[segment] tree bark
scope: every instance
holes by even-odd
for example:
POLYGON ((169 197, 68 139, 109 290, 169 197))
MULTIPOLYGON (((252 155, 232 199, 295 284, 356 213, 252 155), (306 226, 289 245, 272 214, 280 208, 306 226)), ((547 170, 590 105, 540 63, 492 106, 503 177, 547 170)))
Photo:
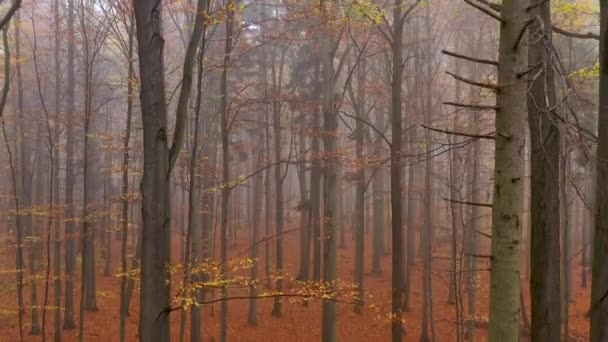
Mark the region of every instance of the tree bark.
POLYGON ((608 274, 605 270, 605 266, 608 259, 608 194, 605 190, 608 185, 608 139, 608 54, 606 50, 608 42, 608 1, 600 1, 600 47, 599 64, 600 68, 598 128, 596 184, 595 189, 596 194, 594 211, 593 254, 591 303, 590 314, 590 341, 596 342, 608 340, 608 274))
POLYGON ((135 0, 134 3, 139 61, 141 113, 142 111, 144 161, 141 188, 143 225, 141 239, 141 279, 139 336, 141 341, 169 341, 169 315, 165 313, 169 305, 170 284, 166 268, 170 260, 171 235, 170 230, 170 157, 168 142, 167 111, 165 99, 164 65, 163 58, 164 41, 161 28, 162 17, 161 13, 162 1, 135 0))
POLYGON ((520 283, 520 250, 523 201, 524 154, 526 102, 527 86, 525 79, 517 75, 527 68, 527 47, 525 33, 527 17, 526 12, 527 1, 522 0, 503 1, 501 15, 502 21, 499 41, 498 82, 496 126, 494 186, 493 198, 491 260, 489 335, 489 341, 519 341, 520 283))
MULTIPOLYGON (((233 44, 234 14, 234 0, 229 0, 225 25, 226 30, 225 37, 224 55, 220 89, 221 94, 220 123, 221 127, 222 155, 222 180, 221 203, 220 244, 221 276, 222 280, 227 280, 228 270, 228 216, 230 191, 229 176, 229 125, 230 121, 229 117, 228 98, 228 71, 233 44)), ((221 313, 220 342, 227 342, 228 317, 228 303, 225 299, 221 304, 221 313)), ((221 293, 222 298, 228 297, 228 290, 226 286, 222 286, 221 293)))
MULTIPOLYGON (((337 43, 331 32, 326 32, 321 42, 322 87, 323 95, 322 109, 323 115, 323 152, 324 158, 323 169, 323 218, 324 226, 323 237, 323 281, 330 296, 334 296, 335 284, 337 273, 337 235, 337 211, 338 181, 337 177, 339 161, 336 155, 338 148, 337 134, 338 132, 337 111, 335 100, 335 81, 334 54, 337 43)), ((336 302, 332 300, 324 300, 322 307, 322 342, 333 342, 337 340, 337 309, 336 302)), ((330 17, 331 12, 336 10, 334 1, 321 0, 320 5, 321 14, 326 18, 330 17)))
POLYGON ((129 149, 131 134, 132 117, 133 107, 133 79, 135 75, 134 65, 133 61, 134 47, 135 21, 134 14, 132 11, 128 13, 129 23, 128 33, 127 68, 127 112, 125 134, 123 142, 122 176, 121 191, 121 274, 120 297, 120 306, 119 310, 120 318, 119 342, 124 342, 126 338, 126 318, 128 314, 127 287, 128 274, 127 255, 128 232, 129 222, 128 214, 129 210, 129 176, 130 154, 129 149))
POLYGON ((546 47, 552 41, 550 2, 545 2, 533 8, 530 13, 530 19, 534 20, 528 32, 531 44, 528 53, 528 64, 532 66, 542 64, 537 74, 530 82, 530 91, 528 97, 528 119, 530 134, 531 167, 530 200, 531 275, 530 284, 531 306, 531 338, 536 341, 560 341, 560 210, 560 172, 560 134, 554 110, 556 100, 552 59, 546 47))
POLYGON ((391 291, 392 305, 391 311, 392 321, 392 342, 401 342, 403 337, 402 312, 403 270, 403 254, 402 250, 403 232, 402 216, 401 165, 402 115, 402 78, 403 60, 402 53, 404 20, 402 16, 403 0, 395 0, 393 11, 392 52, 392 76, 391 99, 391 119, 392 139, 390 149, 390 168, 391 216, 392 222, 391 226, 392 238, 392 287, 391 291))
MULTIPOLYGON (((280 99, 282 88, 283 71, 286 49, 278 45, 273 47, 271 60, 272 64, 271 66, 273 87, 272 111, 273 115, 274 153, 275 164, 274 168, 275 178, 275 189, 276 195, 275 199, 276 247, 275 265, 276 269, 276 286, 275 290, 280 293, 283 287, 283 185, 283 177, 281 169, 281 122, 282 100, 280 99), (281 54, 279 61, 276 60, 276 49, 281 48, 281 54), (277 72, 277 62, 279 63, 277 72)), ((281 317, 282 300, 280 296, 276 296, 274 302, 273 308, 271 314, 276 317, 281 317)))
POLYGON ((74 58, 75 48, 74 16, 75 12, 74 7, 74 0, 68 0, 67 39, 67 72, 66 107, 66 159, 65 200, 65 249, 65 307, 63 328, 67 330, 75 328, 74 315, 73 311, 74 285, 75 254, 74 247, 75 226, 74 189, 75 178, 74 165, 74 132, 75 100, 74 58))
POLYGON ((365 120, 366 108, 366 78, 365 80, 366 65, 365 61, 361 61, 357 67, 357 88, 356 115, 359 120, 356 120, 355 133, 355 158, 357 163, 356 176, 355 203, 353 220, 355 233, 355 283, 357 287, 357 294, 354 311, 360 314, 364 304, 364 259, 365 247, 364 243, 365 225, 365 197, 366 187, 365 164, 363 152, 365 134, 366 130, 362 120, 365 120))
MULTIPOLYGON (((53 341, 57 342, 61 342, 61 315, 60 311, 61 305, 61 245, 60 232, 61 226, 60 222, 61 216, 54 213, 50 213, 54 216, 53 235, 54 245, 53 266, 53 273, 54 307, 53 311, 54 317, 53 341)), ((54 42, 53 52, 55 73, 54 106, 55 114, 58 118, 61 111, 61 80, 60 57, 60 23, 61 19, 59 11, 59 0, 53 0, 54 42)), ((53 166, 53 187, 52 200, 55 208, 59 208, 59 185, 60 181, 59 174, 59 150, 60 128, 56 122, 54 129, 54 144, 58 145, 53 147, 54 151, 53 166)), ((52 247, 48 246, 49 250, 52 247)))

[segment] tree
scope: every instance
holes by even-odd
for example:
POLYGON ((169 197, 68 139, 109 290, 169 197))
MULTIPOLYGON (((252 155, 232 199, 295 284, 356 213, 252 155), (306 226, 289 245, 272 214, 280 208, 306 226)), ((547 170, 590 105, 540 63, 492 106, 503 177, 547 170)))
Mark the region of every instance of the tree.
POLYGON ((65 229, 65 272, 66 276, 65 283, 65 308, 63 329, 71 329, 75 328, 73 309, 74 285, 74 274, 75 262, 74 243, 75 225, 74 218, 75 214, 74 201, 74 185, 75 181, 74 168, 74 132, 75 92, 75 68, 74 64, 75 44, 74 19, 75 15, 74 0, 68 0, 67 19, 67 59, 66 112, 66 153, 65 166, 66 170, 65 183, 65 216, 66 220, 65 229))
MULTIPOLYGON (((230 121, 229 117, 228 96, 228 71, 233 44, 234 16, 234 0, 229 0, 226 7, 227 17, 226 15, 225 30, 224 55, 222 67, 220 90, 221 101, 220 106, 220 129, 222 152, 222 172, 221 203, 220 244, 221 280, 227 280, 228 256, 228 220, 229 198, 231 188, 229 184, 229 127, 230 121)), ((221 342, 227 342, 228 302, 225 300, 221 304, 221 319, 220 338, 221 342)), ((225 284, 221 289, 221 295, 224 300, 228 295, 227 288, 225 284)))
MULTIPOLYGON (((53 283, 54 293, 54 331, 53 340, 56 342, 61 342, 61 316, 60 312, 61 304, 61 260, 60 255, 61 251, 60 228, 60 215, 51 212, 50 215, 55 215, 55 219, 53 229, 54 248, 53 263, 53 275, 54 279, 53 283)), ((61 107, 61 76, 60 53, 60 25, 61 17, 59 11, 60 8, 58 0, 53 0, 54 41, 53 54, 55 74, 54 112, 56 117, 60 117, 61 107)), ((59 184, 60 180, 59 173, 59 162, 60 158, 59 153, 60 128, 57 119, 53 133, 55 145, 51 148, 55 149, 56 154, 52 160, 54 173, 52 181, 53 185, 52 201, 55 205, 55 207, 59 207, 59 184)))
POLYGON ((595 211, 593 247, 592 283, 590 317, 590 341, 602 341, 608 338, 608 290, 608 275, 605 271, 603 266, 608 258, 608 194, 604 190, 608 183, 608 165, 606 161, 608 157, 608 54, 606 50, 608 42, 608 35, 606 31, 608 23, 608 3, 600 0, 600 27, 599 80, 599 102, 596 181, 595 186, 596 191, 594 211, 595 211))
MULTIPOLYGON (((338 189, 337 170, 339 161, 336 154, 338 148, 337 143, 338 124, 337 117, 337 105, 335 101, 335 75, 334 58, 338 43, 331 32, 327 32, 322 39, 320 57, 322 69, 322 92, 323 100, 322 104, 323 120, 323 152, 324 156, 323 185, 323 220, 324 224, 323 241, 323 280, 331 296, 335 286, 337 267, 336 263, 337 251, 336 229, 337 225, 337 195, 338 189)), ((337 340, 337 320, 336 316, 337 310, 335 301, 324 299, 322 309, 322 342, 332 342, 337 340)), ((320 5, 320 11, 324 18, 328 19, 336 9, 336 2, 321 0, 320 5)))
MULTIPOLYGON (((428 341, 435 338, 432 309, 432 302, 431 263, 434 231, 433 220, 435 189, 431 177, 434 173, 433 160, 428 155, 425 160, 425 171, 424 182, 425 192, 423 204, 424 204, 424 223, 421 241, 421 248, 423 256, 423 309, 421 341, 428 341)), ((427 1, 426 7, 425 24, 426 44, 425 48, 426 68, 426 92, 424 100, 424 119, 426 127, 430 127, 433 119, 432 100, 433 81, 432 68, 433 57, 432 48, 433 39, 431 35, 430 1, 427 1)), ((427 151, 433 150, 431 131, 427 129, 424 136, 427 151)))
POLYGON ((126 338, 126 318, 128 311, 127 288, 127 249, 128 227, 129 223, 128 219, 129 201, 129 175, 130 155, 129 151, 130 147, 133 106, 133 97, 134 91, 133 87, 135 72, 133 59, 134 55, 134 47, 135 21, 132 7, 129 7, 126 17, 128 18, 127 68, 127 107, 125 133, 123 143, 121 195, 121 268, 120 305, 119 309, 120 319, 119 342, 124 342, 126 338))
MULTIPOLYGON (((272 89, 273 96, 271 101, 274 142, 274 156, 275 164, 274 168, 275 186, 275 197, 276 251, 275 261, 276 263, 276 291, 282 291, 283 283, 283 204, 283 183, 284 177, 282 174, 281 152, 282 148, 281 141, 281 122, 282 102, 280 98, 282 90, 283 68, 285 60, 286 49, 280 45, 276 45, 272 47, 271 57, 272 89), (277 60, 277 50, 281 50, 278 62, 277 60)), ((272 313, 273 316, 280 317, 281 313, 282 301, 281 297, 275 297, 272 313)))
POLYGON ((495 154, 494 187, 493 197, 491 259, 489 334, 489 341, 517 341, 519 337, 520 289, 520 251, 523 198, 524 156, 526 100, 527 85, 520 73, 526 70, 527 48, 525 34, 527 27, 526 0, 511 0, 502 2, 502 10, 498 17, 501 21, 498 59, 497 100, 495 154))
POLYGON ((391 311, 392 325, 392 342, 402 342, 403 329, 401 309, 402 305, 403 273, 403 261, 402 244, 403 240, 402 207, 401 161, 402 119, 402 106, 403 42, 403 34, 405 18, 402 12, 403 0, 395 0, 393 11, 393 29, 391 37, 392 53, 392 61, 391 106, 391 130, 392 138, 390 148, 390 178, 391 212, 392 221, 391 225, 392 239, 392 284, 391 293, 392 307, 391 311))
POLYGON ((0 118, 2 126, 2 131, 8 156, 9 167, 10 169, 11 185, 15 214, 15 230, 17 249, 16 247, 15 263, 17 287, 18 322, 19 336, 20 340, 24 340, 23 325, 24 310, 23 287, 24 258, 22 245, 23 239, 23 232, 22 221, 19 216, 20 210, 20 200, 17 188, 18 181, 15 170, 15 165, 13 159, 13 153, 11 149, 6 130, 4 116, 4 111, 10 87, 10 50, 8 40, 8 29, 6 26, 3 31, 4 67, 4 83, 0 100, 0 118))
POLYGON ((545 2, 531 9, 530 16, 532 23, 528 31, 530 45, 528 53, 528 65, 536 70, 530 77, 530 91, 528 97, 528 121, 530 134, 531 168, 530 199, 531 275, 530 283, 531 313, 531 338, 536 341, 555 341, 560 339, 560 208, 560 172, 560 136, 558 124, 558 116, 554 109, 556 101, 553 61, 551 52, 547 47, 552 45, 552 39, 550 2, 545 2))

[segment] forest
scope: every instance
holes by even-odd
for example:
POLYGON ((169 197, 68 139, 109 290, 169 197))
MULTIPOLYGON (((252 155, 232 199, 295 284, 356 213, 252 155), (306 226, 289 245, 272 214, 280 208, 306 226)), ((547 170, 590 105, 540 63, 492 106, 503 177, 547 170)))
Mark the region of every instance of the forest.
POLYGON ((0 341, 141 341, 145 342, 258 341, 608 342, 608 46, 608 0, 0 0, 0 341))

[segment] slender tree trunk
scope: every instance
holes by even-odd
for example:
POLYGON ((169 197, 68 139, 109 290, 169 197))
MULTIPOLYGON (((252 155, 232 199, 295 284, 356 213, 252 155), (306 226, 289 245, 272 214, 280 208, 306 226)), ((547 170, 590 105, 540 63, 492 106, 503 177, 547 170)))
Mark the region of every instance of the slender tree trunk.
MULTIPOLYGON (((23 208, 30 208, 32 204, 32 189, 33 167, 30 162, 30 156, 32 152, 26 139, 22 139, 20 146, 20 156, 19 156, 21 179, 20 188, 23 208)), ((31 335, 40 335, 40 329, 38 315, 38 307, 36 277, 37 270, 36 259, 37 261, 36 251, 39 247, 37 242, 31 242, 28 251, 28 272, 32 280, 30 287, 31 327, 29 333, 31 335)), ((21 68, 21 63, 16 63, 17 88, 19 125, 20 135, 25 137, 25 129, 24 125, 27 119, 25 116, 24 105, 24 99, 23 80, 21 68)), ((29 238, 35 240, 36 229, 33 226, 33 218, 31 214, 27 214, 22 218, 25 241, 29 238)), ((20 15, 17 11, 15 23, 15 56, 18 61, 21 57, 20 50, 20 36, 21 32, 20 15)), ((66 301, 66 313, 68 303, 66 301)))
POLYGON ((92 147, 90 138, 93 110, 93 93, 92 89, 93 77, 94 54, 91 53, 89 35, 89 24, 87 17, 88 4, 81 0, 80 5, 80 24, 83 37, 82 45, 83 53, 84 82, 83 85, 83 104, 84 126, 83 139, 84 143, 83 152, 83 198, 82 214, 81 218, 82 222, 81 277, 81 292, 80 311, 79 340, 83 340, 84 318, 84 311, 97 311, 96 298, 95 227, 95 222, 92 218, 96 215, 93 203, 92 183, 95 176, 91 168, 92 162, 91 157, 92 147))
MULTIPOLYGON (((416 173, 416 166, 411 164, 408 168, 408 189, 407 222, 406 249, 405 280, 404 280, 403 307, 405 311, 411 311, 411 305, 410 301, 411 295, 412 273, 415 259, 415 221, 417 212, 416 204, 418 195, 414 190, 415 184, 417 180, 416 173)), ((417 132, 414 128, 409 135, 408 144, 410 148, 414 147, 417 141, 417 132)), ((417 61, 417 57, 413 58, 417 61)), ((416 80, 413 84, 417 84, 416 80)))
MULTIPOLYGON (((335 88, 335 71, 333 63, 336 41, 331 32, 327 32, 321 42, 321 51, 323 102, 323 152, 325 156, 324 160, 323 181, 323 204, 324 208, 323 215, 324 228, 323 241, 323 280, 330 297, 334 295, 337 268, 337 243, 336 239, 337 227, 338 166, 340 162, 336 156, 338 148, 337 136, 338 132, 337 111, 334 94, 335 88)), ((336 302, 331 300, 324 300, 322 307, 322 342, 337 342, 337 311, 336 302)), ((326 17, 335 10, 333 1, 321 1, 320 6, 321 13, 326 17)))
POLYGON ((123 142, 122 176, 121 193, 121 271, 120 300, 120 330, 119 341, 124 342, 126 339, 126 319, 128 312, 128 308, 127 291, 126 291, 128 275, 127 254, 128 232, 129 222, 128 218, 129 204, 129 173, 130 157, 129 148, 131 133, 134 88, 133 90, 133 79, 135 75, 134 65, 133 61, 134 47, 135 20, 132 11, 128 14, 129 18, 128 45, 127 57, 128 61, 127 102, 127 112, 125 134, 123 142))
POLYGON ((299 159, 297 172, 300 189, 300 255, 300 262, 297 280, 308 280, 310 271, 310 238, 311 228, 309 220, 310 220, 310 203, 308 199, 308 194, 306 176, 306 137, 304 132, 300 132, 298 139, 299 140, 298 153, 299 159))
POLYGON ((588 270, 590 262, 590 252, 592 248, 590 248, 591 242, 591 232, 594 225, 593 223, 594 207, 592 199, 595 198, 594 190, 595 176, 594 178, 595 173, 591 170, 586 170, 586 176, 585 189, 584 193, 588 194, 586 204, 583 209, 583 228, 582 226, 583 244, 581 254, 581 288, 587 288, 588 278, 588 270))
MULTIPOLYGON (((220 89, 221 95, 221 107, 220 111, 221 115, 220 123, 221 127, 222 155, 222 173, 221 210, 220 244, 221 276, 223 280, 227 279, 228 265, 228 216, 230 191, 229 174, 229 125, 230 121, 229 117, 228 98, 228 70, 232 48, 234 21, 234 0, 229 0, 225 27, 226 27, 223 65, 220 89)), ((228 302, 225 300, 221 302, 221 315, 220 342, 227 342, 228 317, 228 302)), ((222 298, 226 298, 228 290, 226 286, 222 286, 221 293, 222 298)))
POLYGON ((365 80, 366 65, 365 61, 361 61, 357 67, 357 88, 356 115, 359 120, 356 120, 355 134, 355 156, 358 166, 356 173, 355 203, 353 220, 355 233, 355 267, 354 278, 358 293, 355 302, 354 311, 360 314, 364 304, 364 259, 365 247, 364 243, 365 225, 365 200, 366 184, 365 165, 363 153, 363 148, 365 134, 366 130, 362 120, 365 120, 366 108, 366 78, 365 80))
POLYGON ((65 307, 63 329, 75 329, 73 297, 74 299, 74 281, 75 257, 74 244, 75 230, 74 185, 75 181, 74 166, 74 130, 75 98, 74 91, 75 87, 74 72, 75 35, 74 28, 74 0, 68 0, 67 41, 67 72, 66 107, 66 159, 65 200, 65 254, 65 307))
MULTIPOLYGON (((59 214, 51 213, 55 218, 53 229, 54 250, 53 261, 53 271, 54 307, 53 311, 54 315, 54 329, 53 340, 56 342, 61 342, 61 315, 60 311, 61 305, 61 257, 60 259, 61 247, 60 231, 61 227, 60 220, 61 218, 59 214)), ((55 71, 54 108, 55 114, 58 118, 61 111, 61 78, 60 59, 59 55, 60 51, 60 25, 59 0, 54 0, 53 4, 54 24, 54 65, 55 71)), ((53 134, 55 146, 53 146, 55 155, 52 161, 54 173, 51 182, 53 182, 53 188, 52 199, 56 209, 59 205, 59 185, 60 181, 59 174, 59 162, 60 158, 59 154, 60 138, 60 127, 56 123, 53 134)), ((49 250, 52 247, 48 246, 49 250)))
MULTIPOLYGON (((192 263, 192 267, 199 267, 200 263, 204 261, 203 245, 204 241, 203 226, 199 219, 203 218, 199 215, 200 195, 200 185, 201 181, 198 175, 199 170, 197 156, 198 155, 199 131, 206 122, 200 122, 203 82, 203 75, 206 26, 203 24, 201 35, 202 40, 199 48, 197 72, 197 93, 195 103, 194 131, 190 170, 191 180, 188 206, 188 224, 191 243, 192 263)), ((193 342, 200 342, 202 338, 201 335, 201 315, 199 305, 194 305, 191 310, 190 339, 193 342)), ((193 296, 198 304, 204 300, 202 290, 195 286, 193 296)), ((192 282, 196 284, 204 279, 202 274, 198 271, 191 274, 192 282)), ((202 1, 201 5, 206 7, 198 9, 197 13, 208 11, 208 5, 206 1, 202 1)), ((202 14, 196 17, 197 22, 202 16, 202 14)), ((198 38, 193 36, 192 39, 198 38)))
MULTIPOLYGON (((273 80, 273 98, 272 102, 273 122, 274 148, 274 154, 275 164, 274 168, 275 178, 275 190, 276 194, 275 199, 276 239, 275 237, 276 247, 276 257, 275 261, 276 265, 276 291, 281 293, 283 286, 283 186, 283 177, 281 169, 281 110, 282 106, 279 97, 281 96, 283 68, 286 50, 281 47, 282 51, 280 58, 278 74, 276 68, 276 58, 275 51, 279 46, 274 47, 271 59, 272 63, 271 67, 273 80)), ((271 314, 276 317, 281 317, 282 302, 281 297, 275 297, 273 308, 271 314)))
MULTIPOLYGON (((434 222, 433 218, 434 210, 434 193, 435 189, 432 182, 431 177, 434 174, 433 159, 427 156, 425 163, 425 172, 424 185, 425 189, 424 202, 424 223, 422 235, 423 271, 423 309, 421 342, 435 340, 432 309, 432 298, 431 267, 434 232, 434 222)), ((432 62, 433 62, 432 45, 433 39, 431 33, 430 0, 426 7, 425 27, 427 44, 425 48, 426 66, 426 95, 424 99, 425 113, 424 121, 427 127, 432 126, 433 119, 432 108, 432 62)), ((427 152, 433 150, 431 131, 427 129, 424 134, 427 152)))
MULTIPOLYGON (((263 174, 261 173, 255 175, 253 180, 254 184, 253 197, 251 198, 252 204, 251 240, 250 257, 253 262, 250 272, 250 276, 253 283, 249 288, 249 295, 250 297, 248 311, 248 323, 252 325, 257 325, 257 300, 258 292, 257 288, 258 270, 258 256, 259 227, 262 201, 260 199, 262 195, 263 178, 263 174)), ((258 170, 262 168, 264 163, 264 153, 263 149, 257 149, 256 153, 255 170, 258 170)), ((263 140, 264 131, 261 128, 255 138, 258 142, 263 140)))
POLYGON ((392 41, 392 77, 391 100, 391 117, 392 139, 390 149, 391 156, 390 165, 391 218, 392 222, 391 228, 392 234, 392 306, 391 310, 392 324, 392 342, 401 342, 403 337, 402 311, 403 271, 402 249, 403 235, 402 213, 401 166, 402 114, 402 79, 403 59, 402 54, 404 21, 402 12, 403 0, 394 0, 392 41))
MULTIPOLYGON (((452 233, 450 255, 450 275, 448 299, 448 304, 455 304, 458 317, 458 304, 459 286, 457 282, 458 233, 462 230, 462 206, 454 202, 448 202, 451 219, 452 233)), ((451 150, 448 157, 449 169, 449 187, 451 199, 462 200, 461 185, 460 155, 460 151, 451 150)), ((460 102, 460 82, 456 81, 454 86, 455 94, 455 102, 460 102)), ((455 113, 453 128, 454 132, 459 129, 460 118, 457 111, 455 113)), ((455 74, 460 75, 461 71, 461 67, 460 59, 456 58, 454 67, 455 74)), ((449 143, 458 143, 461 141, 460 137, 448 135, 449 143)), ((460 40, 457 38, 455 50, 459 51, 461 47, 460 40)), ((459 323, 457 326, 457 336, 460 341, 461 338, 459 323)))
MULTIPOLYGON (((270 198, 271 188, 271 183, 270 179, 272 170, 269 166, 265 172, 265 211, 265 233, 266 239, 264 244, 265 250, 265 264, 264 266, 266 279, 265 284, 266 288, 270 288, 270 277, 271 279, 270 262, 271 248, 270 244, 271 226, 271 217, 272 203, 270 198)), ((265 114, 265 148, 266 160, 270 160, 270 115, 268 110, 265 114)))
MULTIPOLYGON (((381 262, 381 258, 385 253, 385 233, 386 229, 385 214, 386 205, 385 184, 385 171, 380 164, 373 174, 372 184, 373 200, 373 234, 372 267, 372 273, 377 274, 382 273, 381 262)), ((373 146, 374 156, 382 156, 384 140, 380 136, 376 136, 373 142, 373 146)), ((384 113, 377 111, 375 126, 382 130, 385 128, 384 113)))
MULTIPOLYGON (((474 335, 477 311, 476 306, 477 272, 477 260, 475 256, 477 253, 477 237, 480 226, 480 207, 473 204, 470 208, 470 215, 468 227, 466 234, 464 250, 466 254, 467 286, 467 295, 468 317, 466 321, 466 329, 465 336, 468 341, 474 341, 474 335)), ((479 184, 481 168, 481 155, 480 150, 481 148, 479 140, 476 140, 470 150, 468 159, 472 162, 472 166, 469 170, 469 198, 472 203, 482 203, 482 192, 479 184)), ((479 122, 480 116, 479 111, 474 111, 471 115, 474 126, 474 134, 481 134, 479 122)), ((473 75, 479 75, 476 68, 473 75)))
POLYGON ((313 280, 317 281, 321 280, 321 266, 322 262, 321 257, 321 211, 320 207, 321 185, 321 161, 319 157, 320 149, 320 143, 319 134, 321 130, 320 124, 321 114, 319 108, 319 104, 321 97, 320 89, 321 85, 320 65, 319 61, 315 61, 314 72, 314 82, 315 86, 314 99, 314 105, 312 121, 311 163, 310 184, 310 217, 312 229, 313 251, 313 280))
MULTIPOLYGON (((23 295, 23 274, 24 270, 23 266, 24 262, 23 249, 22 243, 23 239, 23 229, 22 225, 23 221, 20 216, 20 202, 19 193, 17 188, 18 182, 15 170, 15 164, 13 160, 13 152, 11 148, 5 126, 4 115, 4 111, 10 87, 10 77, 4 77, 4 85, 0 102, 0 115, 4 140, 7 151, 11 181, 11 188, 15 213, 16 255, 15 264, 17 287, 17 300, 18 318, 19 340, 24 341, 23 324, 23 318, 25 313, 23 295)), ((3 30, 4 66, 4 75, 10 75, 10 52, 8 38, 8 25, 3 30)), ((21 133, 20 139, 24 139, 21 133)))
MULTIPOLYGON (((111 272, 111 240, 112 212, 111 214, 112 206, 111 198, 112 180, 112 154, 111 147, 105 147, 103 153, 105 157, 104 166, 105 171, 103 183, 104 212, 102 217, 104 218, 100 236, 103 240, 104 262, 104 266, 103 277, 109 277, 111 272)), ((106 135, 111 135, 112 130, 111 117, 110 113, 106 113, 106 135)))

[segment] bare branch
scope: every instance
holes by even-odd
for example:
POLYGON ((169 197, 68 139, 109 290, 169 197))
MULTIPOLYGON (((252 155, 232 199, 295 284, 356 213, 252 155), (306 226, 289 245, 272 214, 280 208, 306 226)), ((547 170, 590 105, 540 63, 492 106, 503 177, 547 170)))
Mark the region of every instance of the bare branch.
POLYGON ((16 12, 20 7, 22 2, 22 0, 16 0, 11 6, 8 11, 5 15, 0 21, 0 30, 2 30, 8 23, 16 12))
POLYGON ((552 28, 554 32, 567 37, 582 39, 590 39, 599 40, 600 36, 599 35, 592 32, 581 33, 573 32, 568 31, 560 28, 554 25, 553 24, 552 28))
POLYGON ((442 198, 443 200, 454 203, 462 204, 466 205, 483 207, 492 208, 492 204, 482 203, 478 203, 465 201, 453 200, 455 199, 442 198))
POLYGON ((487 105, 467 104, 445 101, 447 102, 441 102, 445 105, 447 105, 461 108, 465 108, 475 110, 497 110, 501 108, 497 106, 487 105))
POLYGON ((451 76, 457 80, 473 86, 475 86, 492 90, 492 91, 497 92, 498 90, 498 86, 494 84, 489 83, 485 83, 472 80, 466 78, 448 71, 446 71, 447 74, 451 76))
POLYGON ((495 140, 494 132, 486 134, 479 135, 477 134, 471 134, 440 129, 427 126, 423 124, 421 127, 433 131, 446 134, 455 135, 480 139, 484 139, 495 140))
POLYGON ((415 2, 408 7, 408 9, 406 9, 401 18, 401 20, 405 20, 418 5, 419 4, 421 3, 421 0, 416 0, 415 2))
POLYGON ((444 49, 442 52, 443 53, 450 56, 461 59, 477 63, 486 64, 496 66, 498 66, 498 62, 494 60, 485 59, 468 56, 449 51, 444 49))
POLYGON ((503 22, 502 18, 501 18, 500 14, 495 13, 492 9, 481 6, 480 4, 475 2, 471 0, 464 0, 465 2, 466 3, 477 9, 487 15, 499 21, 499 22, 503 22))

